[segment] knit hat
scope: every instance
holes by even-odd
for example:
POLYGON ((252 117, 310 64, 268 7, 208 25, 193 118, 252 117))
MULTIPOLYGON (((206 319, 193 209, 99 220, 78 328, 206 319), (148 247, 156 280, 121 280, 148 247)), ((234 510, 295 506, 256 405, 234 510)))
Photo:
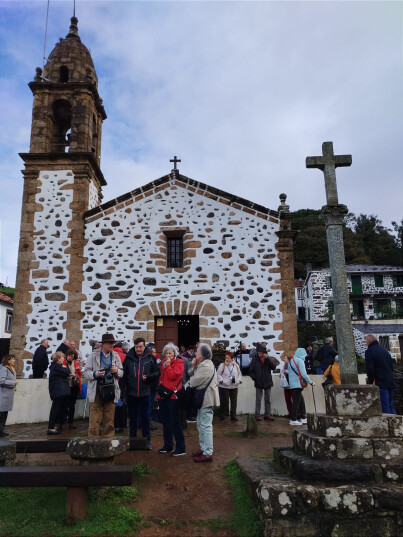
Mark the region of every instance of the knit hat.
POLYGON ((299 358, 303 360, 305 360, 305 358, 307 354, 305 349, 303 348, 297 348, 297 349, 294 354, 294 358, 299 358))
POLYGON ((257 352, 260 352, 267 353, 267 350, 263 345, 259 344, 256 349, 257 352))

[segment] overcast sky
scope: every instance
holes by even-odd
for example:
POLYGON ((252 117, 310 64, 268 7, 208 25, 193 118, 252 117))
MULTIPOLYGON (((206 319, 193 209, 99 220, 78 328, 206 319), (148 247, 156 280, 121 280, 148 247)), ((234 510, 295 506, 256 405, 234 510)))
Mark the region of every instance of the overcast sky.
MULTIPOLYGON (((319 208, 326 202, 322 171, 305 169, 305 156, 320 155, 322 142, 333 141, 335 154, 352 154, 353 166, 337 170, 339 200, 355 213, 376 214, 387 227, 402 217, 403 126, 402 3, 397 1, 357 2, 190 1, 76 0, 79 34, 84 44, 90 49, 99 80, 99 89, 108 117, 103 126, 101 168, 109 185, 104 189, 104 202, 166 174, 173 168, 169 160, 175 155, 182 159, 178 169, 184 175, 277 210, 280 192, 286 192, 291 209, 319 208)), ((0 1, 0 106, 0 170, 1 264, 0 281, 15 284, 22 188, 22 162, 17 153, 29 151, 32 95, 28 86, 43 58, 47 0, 0 1)), ((46 56, 51 52, 59 38, 67 36, 74 1, 50 0, 46 56)))

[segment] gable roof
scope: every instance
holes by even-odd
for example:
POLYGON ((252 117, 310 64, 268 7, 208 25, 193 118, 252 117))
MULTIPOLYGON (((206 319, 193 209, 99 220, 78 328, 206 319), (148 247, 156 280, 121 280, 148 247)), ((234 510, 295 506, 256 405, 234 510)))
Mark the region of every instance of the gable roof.
POLYGON ((120 196, 87 211, 84 215, 85 219, 93 217, 110 210, 120 208, 121 204, 129 200, 134 198, 136 201, 166 188, 170 183, 187 189, 191 192, 200 194, 223 203, 236 209, 240 209, 251 214, 259 215, 262 217, 272 217, 276 222, 279 217, 278 211, 274 211, 258 204, 195 180, 192 179, 178 173, 178 170, 172 170, 172 172, 145 185, 120 196))
POLYGON ((9 304, 9 305, 13 305, 14 304, 14 300, 10 297, 2 293, 0 293, 0 300, 1 302, 5 302, 9 304))

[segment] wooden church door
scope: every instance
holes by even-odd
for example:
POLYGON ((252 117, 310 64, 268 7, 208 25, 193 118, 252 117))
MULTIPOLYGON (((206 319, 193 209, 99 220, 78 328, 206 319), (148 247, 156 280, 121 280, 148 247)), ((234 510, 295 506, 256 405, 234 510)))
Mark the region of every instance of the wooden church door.
POLYGON ((173 316, 171 317, 156 317, 155 320, 155 341, 154 341, 157 352, 161 354, 163 347, 169 342, 173 342, 176 346, 178 343, 178 319, 173 316))

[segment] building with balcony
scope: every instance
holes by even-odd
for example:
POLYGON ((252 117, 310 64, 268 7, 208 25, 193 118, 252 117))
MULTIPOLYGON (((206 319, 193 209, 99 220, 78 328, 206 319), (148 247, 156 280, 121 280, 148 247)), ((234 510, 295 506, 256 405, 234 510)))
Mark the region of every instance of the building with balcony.
MULTIPOLYGON (((373 333, 377 335, 381 344, 391 352, 392 356, 399 360, 402 355, 403 345, 403 267, 368 265, 347 265, 346 270, 350 301, 350 309, 356 343, 357 354, 363 355, 365 350, 364 335, 368 333, 373 333)), ((328 320, 333 318, 333 293, 330 269, 309 270, 303 289, 303 301, 307 320, 316 321, 328 320)))

